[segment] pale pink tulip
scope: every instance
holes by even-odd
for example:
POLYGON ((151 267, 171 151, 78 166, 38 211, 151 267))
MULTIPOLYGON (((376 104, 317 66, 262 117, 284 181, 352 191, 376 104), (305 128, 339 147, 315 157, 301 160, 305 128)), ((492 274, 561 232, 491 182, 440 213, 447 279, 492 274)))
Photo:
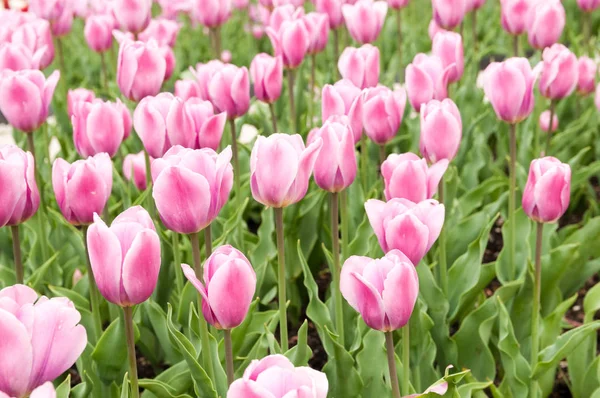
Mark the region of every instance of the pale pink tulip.
POLYGON ((414 109, 419 112, 422 105, 434 99, 441 100, 447 98, 447 88, 450 76, 456 69, 453 65, 445 67, 442 59, 437 56, 420 53, 416 55, 412 63, 407 66, 406 73, 406 88, 409 100, 414 109))
POLYGON ((441 101, 433 100, 422 106, 420 115, 421 121, 420 150, 423 156, 432 164, 444 159, 450 161, 456 156, 462 136, 462 121, 460 113, 457 107, 453 101, 449 99, 441 101))
POLYGON ((363 111, 363 125, 365 132, 370 139, 379 145, 383 145, 392 140, 396 135, 402 122, 406 104, 406 93, 404 89, 400 88, 393 91, 383 86, 380 86, 369 89, 365 94, 365 99, 363 111))
POLYGON ((338 61, 338 68, 342 77, 349 80, 357 87, 362 89, 376 86, 379 82, 380 66, 380 53, 378 48, 369 44, 365 44, 359 48, 347 47, 342 53, 338 61))
POLYGON ((362 91, 354 85, 348 80, 344 79, 339 81, 333 85, 324 85, 322 92, 322 120, 323 124, 334 116, 348 116, 348 122, 352 129, 355 144, 359 142, 362 135, 363 127, 363 98, 362 91))
POLYGON ((583 95, 587 95, 595 91, 595 80, 597 69, 597 65, 593 60, 585 56, 583 56, 578 59, 578 76, 577 91, 583 95))
POLYGON ((448 80, 451 83, 459 81, 463 74, 464 70, 464 54, 462 37, 458 33, 447 31, 445 31, 435 35, 432 46, 432 54, 438 56, 442 61, 444 68, 451 68, 448 80))
POLYGON ((194 130, 196 137, 193 147, 194 149, 209 148, 216 151, 219 147, 227 120, 227 114, 223 112, 215 114, 213 105, 208 101, 204 101, 199 98, 193 98, 185 101, 185 107, 188 114, 192 119, 194 123, 194 130))
POLYGON ((579 79, 579 67, 577 58, 568 48, 561 44, 556 44, 551 47, 544 50, 543 55, 543 65, 539 85, 540 93, 545 97, 555 100, 564 98, 572 94, 576 87, 579 79))
POLYGON ((232 4, 231 0, 190 0, 191 6, 191 15, 194 20, 203 25, 209 28, 215 28, 221 26, 231 17, 232 9, 232 4))
POLYGON ((113 40, 112 32, 114 27, 114 18, 110 15, 93 15, 86 19, 84 31, 84 36, 88 45, 93 51, 101 53, 109 50, 112 48, 113 40))
POLYGON ((244 67, 240 68, 232 64, 228 64, 214 74, 210 81, 208 88, 210 100, 217 110, 221 112, 226 112, 229 119, 234 119, 243 115, 248 111, 250 103, 250 85, 248 68, 244 67))
POLYGON ((157 42, 159 46, 165 46, 174 47, 176 42, 177 36, 181 27, 181 26, 178 22, 167 19, 152 19, 146 29, 139 34, 138 38, 142 41, 147 42, 153 39, 157 42))
POLYGON ((540 114, 539 123, 541 129, 545 132, 554 132, 558 129, 559 125, 559 121, 557 115, 554 113, 552 116, 552 126, 550 129, 550 121, 551 113, 548 109, 540 114))
POLYGON ((451 30, 460 25, 464 18, 466 12, 467 3, 466 5, 466 0, 432 0, 433 18, 439 26, 445 29, 451 30))
POLYGON ((77 103, 82 102, 92 103, 96 98, 95 94, 93 91, 83 88, 78 88, 74 89, 69 89, 67 96, 67 105, 69 118, 73 115, 77 103))
POLYGON ((152 0, 119 0, 112 3, 113 11, 112 13, 116 19, 121 29, 136 34, 141 32, 149 25, 152 15, 151 16, 152 7, 152 0))
POLYGON ((0 149, 0 185, 2 188, 0 191, 0 202, 2 205, 0 208, 0 226, 11 225, 17 225, 25 221, 34 215, 39 208, 40 198, 35 178, 35 169, 34 158, 30 152, 25 152, 14 145, 2 145, 0 149))
POLYGON ((209 85, 214 75, 225 67, 225 64, 219 60, 211 60, 205 64, 199 63, 197 64, 195 69, 190 67, 190 71, 194 74, 198 85, 198 97, 204 100, 210 100, 209 89, 209 85))
POLYGON ((545 0, 534 3, 531 7, 528 14, 527 21, 528 40, 531 46, 537 49, 543 49, 557 43, 562 33, 566 23, 566 12, 560 0, 545 0))
POLYGON ((556 222, 567 210, 570 202, 571 170, 570 166, 553 157, 545 157, 540 159, 536 159, 531 162, 528 179, 524 189, 522 203, 523 209, 528 216, 537 222, 550 223, 556 222))
POLYGON ((433 197, 437 191, 439 183, 447 169, 449 164, 448 160, 443 159, 429 166, 425 158, 420 158, 412 152, 400 154, 390 154, 381 166, 381 173, 384 179, 386 200, 390 200, 394 198, 403 198, 415 202, 420 202, 433 197))
POLYGON ((351 37, 356 41, 361 44, 371 43, 377 40, 383 26, 387 12, 388 5, 385 1, 359 0, 354 5, 346 4, 342 6, 342 11, 347 28, 351 37))
POLYGON ((344 22, 342 11, 342 7, 345 2, 342 0, 315 0, 315 5, 317 12, 325 14, 328 16, 329 25, 330 29, 338 29, 344 22))
POLYGON ((125 156, 123 163, 123 173, 125 177, 128 181, 132 181, 138 190, 143 191, 147 188, 146 166, 144 150, 136 154, 129 154, 125 156))
POLYGON ((200 98, 201 96, 200 89, 200 85, 197 81, 193 80, 177 80, 175 83, 175 96, 180 98, 185 101, 191 98, 200 98))
POLYGON ((280 97, 282 89, 283 79, 283 62, 281 57, 273 57, 265 53, 261 53, 255 56, 250 66, 250 73, 254 86, 254 93, 257 99, 266 103, 273 103, 280 97))
POLYGON ((591 12, 600 7, 600 0, 577 0, 577 4, 581 10, 585 11, 586 12, 591 12))
POLYGON ((18 43, 5 43, 0 45, 0 71, 5 70, 17 71, 27 69, 38 69, 40 65, 41 59, 45 52, 45 49, 41 49, 34 53, 25 45, 18 43))
POLYGON ((316 54, 325 50, 328 41, 329 31, 329 25, 327 15, 316 12, 311 12, 304 16, 305 25, 309 34, 310 42, 308 50, 308 54, 316 54))
POLYGON ((535 0, 501 0, 501 25, 506 32, 513 35, 519 35, 526 32, 529 10, 535 0))
POLYGON ((117 66, 117 82, 121 92, 124 96, 133 101, 139 101, 145 97, 158 94, 162 86, 167 70, 167 63, 163 54, 155 41, 151 40, 147 43, 139 41, 134 42, 126 39, 120 44, 117 66))
POLYGON ((266 28, 266 32, 270 39, 276 56, 281 56, 285 67, 291 69, 297 68, 303 61, 309 49, 311 42, 310 36, 302 19, 285 20, 277 30, 270 26, 266 28))

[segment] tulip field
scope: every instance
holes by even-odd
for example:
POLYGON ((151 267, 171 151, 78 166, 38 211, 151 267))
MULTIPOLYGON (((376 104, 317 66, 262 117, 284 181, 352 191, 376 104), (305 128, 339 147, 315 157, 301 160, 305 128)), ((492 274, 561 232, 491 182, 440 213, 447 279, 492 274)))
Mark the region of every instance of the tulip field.
POLYGON ((600 398, 600 84, 596 84, 600 59, 600 0, 2 0, 0 11, 0 398, 382 398, 386 397, 523 398, 561 397, 600 398))

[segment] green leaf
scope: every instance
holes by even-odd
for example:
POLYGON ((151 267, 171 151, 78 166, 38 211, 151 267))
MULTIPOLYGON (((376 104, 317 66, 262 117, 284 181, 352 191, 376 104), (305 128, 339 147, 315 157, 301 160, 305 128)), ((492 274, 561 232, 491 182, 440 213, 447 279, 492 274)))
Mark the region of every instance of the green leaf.
POLYGON ((139 386, 144 389, 149 391, 153 394, 158 398, 191 398, 191 396, 187 394, 178 394, 176 389, 175 389, 168 384, 164 382, 156 380, 148 379, 140 379, 139 382, 139 386))
POLYGON ((120 380, 123 371, 127 365, 127 345, 125 337, 125 332, 122 317, 119 317, 112 322, 100 337, 91 355, 98 367, 100 377, 104 382, 111 383, 109 382, 120 380))
POLYGON ((391 395, 391 390, 388 384, 381 382, 389 377, 389 371, 386 359, 385 340, 384 333, 373 329, 369 329, 362 339, 363 346, 356 357, 356 364, 361 378, 364 384, 362 394, 363 397, 386 397, 391 395))
MULTIPOLYGON (((143 398, 163 398, 161 395, 164 391, 162 387, 155 384, 153 382, 162 383, 160 384, 168 386, 168 394, 179 396, 185 397, 185 393, 189 391, 193 388, 193 381, 186 361, 182 359, 182 361, 172 366, 157 376, 154 380, 144 379, 140 379, 140 386, 147 390, 143 393, 143 398), (143 386, 147 382, 151 384, 147 387, 143 386)), ((168 395, 164 396, 167 397, 171 397, 168 395)))
POLYGON ((503 284, 510 281, 520 279, 526 272, 526 266, 530 251, 529 242, 529 238, 531 230, 531 221, 520 207, 515 213, 513 218, 506 221, 502 228, 502 233, 504 245, 500 253, 496 262, 496 273, 499 280, 503 284), (509 247, 511 229, 510 225, 512 221, 516 222, 516 235, 515 266, 514 270, 510 260, 509 247))
POLYGON ((130 385, 128 377, 128 373, 125 373, 121 387, 121 391, 120 398, 129 398, 130 396, 130 385))
POLYGON ((144 312, 148 317, 154 333, 160 344, 160 348, 165 352, 166 360, 170 363, 178 363, 184 358, 176 351, 171 343, 170 336, 167 326, 167 316, 163 309, 158 304, 151 300, 149 300, 143 304, 144 312))
POLYGON ((68 398, 70 394, 71 390, 71 377, 72 376, 68 375, 67 376, 63 382, 57 387, 56 388, 56 398, 68 398))
MULTIPOLYGON (((322 337, 324 345, 329 359, 322 371, 327 375, 329 383, 329 394, 333 397, 342 397, 347 398, 360 397, 363 386, 363 382, 355 367, 355 362, 352 356, 342 345, 337 342, 337 336, 329 330, 328 326, 325 326, 325 332, 322 337)), ((385 357, 380 360, 386 361, 385 357)))
POLYGON ((585 296, 584 300, 583 305, 585 316, 585 323, 590 323, 593 319, 597 311, 600 310, 600 284, 597 284, 589 290, 585 296))
POLYGON ((285 355, 287 357, 293 362, 295 366, 307 366, 309 360, 312 356, 312 351, 307 342, 308 328, 308 323, 305 319, 298 331, 297 338, 297 344, 286 352, 285 355))

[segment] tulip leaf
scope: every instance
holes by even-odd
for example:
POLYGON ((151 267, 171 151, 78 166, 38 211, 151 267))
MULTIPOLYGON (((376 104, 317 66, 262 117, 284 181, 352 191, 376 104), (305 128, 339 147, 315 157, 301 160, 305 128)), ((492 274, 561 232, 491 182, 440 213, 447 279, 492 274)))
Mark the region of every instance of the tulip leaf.
POLYGON ((295 346, 288 350, 284 355, 289 358, 295 366, 307 366, 309 360, 312 356, 312 351, 307 342, 308 328, 308 321, 305 319, 298 331, 297 338, 297 342, 295 346))
POLYGON ((171 343, 170 336, 167 326, 167 317, 165 312, 158 304, 151 300, 149 300, 143 304, 144 313, 148 316, 151 325, 155 335, 160 345, 160 348, 164 351, 167 361, 171 363, 178 363, 183 359, 180 354, 176 351, 171 343))
POLYGON ((129 380, 128 373, 124 373, 123 381, 121 387, 121 391, 120 398, 129 398, 130 396, 130 385, 129 380))
MULTIPOLYGON (((324 326, 323 343, 329 359, 323 369, 329 381, 329 394, 333 397, 341 397, 350 398, 362 396, 361 392, 363 387, 363 382, 355 366, 355 362, 352 356, 337 340, 337 336, 329 330, 328 326, 324 326)), ((380 359, 385 362, 385 357, 380 359)))
MULTIPOLYGON (((362 339, 363 344, 362 348, 356 356, 356 362, 358 370, 364 384, 362 392, 362 396, 367 397, 386 397, 391 395, 391 390, 388 383, 383 383, 383 380, 389 378, 389 371, 387 363, 385 359, 387 354, 385 348, 385 338, 384 333, 373 329, 369 329, 362 339)), ((394 376, 401 378, 401 373, 394 376)), ((397 372, 402 372, 400 367, 397 372)))
POLYGON ((144 389, 150 392, 157 398, 191 398, 191 396, 187 394, 178 394, 176 389, 169 384, 162 381, 150 379, 140 379, 139 382, 139 386, 144 389))
MULTIPOLYGON (((123 319, 121 316, 113 321, 103 333, 100 337, 91 355, 92 359, 96 362, 99 371, 99 375, 102 381, 109 382, 120 380, 122 373, 126 366, 127 362, 127 345, 125 337, 125 332, 123 319)), ((139 336, 139 332, 134 322, 136 337, 136 341, 139 336)))
POLYGON ((496 262, 496 274, 500 282, 504 284, 510 281, 520 279, 525 273, 530 251, 529 242, 529 238, 531 230, 531 221, 520 207, 515 213, 513 218, 507 219, 502 228, 502 233, 504 245, 500 253, 496 262), (510 247, 507 243, 510 242, 511 228, 510 223, 516 222, 516 229, 515 265, 511 264, 510 253, 509 255, 510 247))
POLYGON ((185 396, 185 393, 190 391, 193 387, 193 381, 186 361, 182 359, 182 361, 170 367, 158 375, 153 379, 140 379, 140 386, 147 390, 142 394, 143 398, 162 398, 161 395, 164 390, 159 386, 151 383, 153 382, 157 382, 168 386, 168 392, 173 394, 175 396, 181 395, 185 396), (142 385, 148 381, 152 385, 147 388, 142 385))
POLYGON ((600 310, 600 284, 597 284, 589 290, 586 295, 584 299, 583 305, 585 316, 585 323, 590 323, 594 318, 596 312, 600 310))
POLYGON ((68 398, 70 394, 71 388, 71 375, 69 374, 59 386, 55 388, 56 392, 56 398, 68 398))

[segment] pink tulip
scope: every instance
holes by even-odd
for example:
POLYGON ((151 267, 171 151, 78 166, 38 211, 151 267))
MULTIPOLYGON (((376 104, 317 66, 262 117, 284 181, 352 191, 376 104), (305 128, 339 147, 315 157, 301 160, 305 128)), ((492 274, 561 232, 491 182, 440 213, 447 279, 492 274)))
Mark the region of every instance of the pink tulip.
POLYGON ((122 30, 136 34, 140 33, 149 25, 152 15, 151 16, 152 6, 152 0, 119 0, 112 3, 113 10, 112 14, 113 14, 122 30))
MULTIPOLYGON (((54 56, 54 45, 49 22, 43 19, 38 18, 30 13, 20 13, 15 17, 7 17, 5 21, 9 21, 8 27, 5 25, 0 31, 0 42, 8 42, 22 44, 29 48, 34 55, 38 51, 42 50, 43 54, 40 61, 39 69, 44 69, 52 63, 54 56)), ((0 15, 0 19, 4 19, 0 15)))
POLYGON ((356 176, 357 164, 354 147, 355 147, 352 129, 347 125, 338 122, 328 121, 319 129, 315 129, 309 134, 307 142, 309 145, 319 139, 322 139, 322 146, 316 159, 314 167, 314 178, 316 183, 320 188, 329 192, 337 193, 349 187, 353 182, 356 176))
POLYGON ((342 6, 342 11, 347 28, 351 37, 356 41, 361 44, 371 43, 375 41, 379 35, 383 26, 387 12, 388 5, 385 1, 359 0, 354 5, 346 4, 342 6))
POLYGON ((209 92, 210 100, 217 110, 221 112, 226 112, 229 119, 234 119, 243 115, 248 111, 250 102, 250 86, 248 69, 245 67, 240 68, 234 65, 227 64, 212 77, 209 84, 209 92))
POLYGON ((551 113, 548 109, 547 111, 545 111, 540 114, 539 123, 541 129, 545 132, 554 132, 558 129, 559 123, 559 121, 557 115, 555 114, 552 115, 552 127, 550 130, 550 119, 551 113))
POLYGON ((448 31, 442 28, 436 23, 434 19, 432 19, 429 24, 428 29, 428 33, 430 40, 434 41, 433 40, 437 34, 438 33, 442 32, 446 32, 448 31))
POLYGON ((449 99, 441 101, 433 100, 422 106, 420 116, 421 120, 420 151, 428 162, 435 163, 444 159, 450 161, 456 156, 462 136, 462 121, 460 113, 457 107, 453 101, 449 99))
POLYGON ((600 84, 596 86, 595 96, 594 98, 594 102, 596 107, 600 112, 600 84))
POLYGON ((63 297, 48 298, 44 296, 38 298, 37 293, 32 289, 24 285, 17 284, 0 290, 0 334, 2 343, 2 355, 0 359, 0 391, 9 397, 48 398, 52 396, 42 394, 52 388, 45 384, 54 380, 73 366, 86 347, 87 343, 86 329, 80 324, 81 316, 71 301, 63 297))
POLYGON ((378 48, 369 44, 365 44, 359 48, 347 47, 342 53, 338 61, 338 68, 342 77, 351 81, 356 86, 362 89, 376 86, 379 82, 380 66, 380 53, 378 48))
POLYGON ((527 21, 530 7, 531 7, 534 0, 501 0, 501 25, 506 32, 513 35, 519 35, 525 33, 527 26, 527 21))
POLYGON ((72 89, 68 90, 67 99, 68 114, 70 118, 74 114, 75 108, 78 102, 82 102, 91 103, 96 99, 95 93, 93 91, 82 88, 75 88, 77 89, 72 89))
POLYGON ((592 93, 595 89, 595 78, 597 70, 597 65, 593 60, 585 56, 581 56, 578 61, 578 77, 577 90, 580 94, 585 95, 592 93))
POLYGON ((232 9, 231 0, 191 0, 191 15, 193 19, 199 23, 209 28, 215 28, 222 25, 231 17, 232 9))
POLYGON ((191 10, 191 4, 189 0, 157 0, 160 5, 163 18, 175 20, 180 13, 189 13, 191 10))
POLYGON ((475 11, 479 9, 485 4, 486 0, 467 0, 466 9, 467 12, 475 11))
POLYGON ((242 10, 246 9, 249 5, 250 1, 248 0, 231 0, 233 1, 233 5, 236 9, 241 10, 242 10))
POLYGON ((324 14, 328 16, 329 25, 330 29, 336 29, 343 25, 344 21, 342 11, 342 7, 344 3, 342 0, 315 0, 315 7, 317 12, 324 14))
POLYGON ((24 70, 16 72, 10 71, 5 71, 0 81, 0 111, 14 128, 18 129, 27 133, 31 133, 42 125, 46 120, 54 91, 60 77, 60 71, 56 70, 46 79, 41 71, 35 70, 24 70))
POLYGON ((531 162, 528 179, 524 190, 522 202, 524 212, 535 221, 545 223, 551 223, 555 222, 565 213, 568 208, 570 200, 571 172, 570 166, 553 157, 543 157, 545 158, 536 159, 531 162))
POLYGON ((415 267, 408 257, 398 250, 391 250, 382 259, 373 259, 361 256, 352 256, 346 260, 341 271, 340 284, 341 293, 351 306, 360 314, 367 326, 385 332, 396 330, 406 325, 410 318, 418 296, 419 288, 419 281, 415 267))
POLYGON ((445 29, 452 30, 461 24, 465 15, 467 5, 465 0, 432 0, 433 18, 439 26, 445 29))
POLYGON ((386 203, 375 199, 370 199, 365 204, 365 208, 370 223, 377 237, 382 250, 386 253, 395 249, 399 250, 407 256, 413 264, 418 264, 438 238, 444 222, 445 214, 444 205, 432 199, 415 203, 405 199, 392 199, 386 203))
POLYGON ((60 158, 55 159, 52 170, 52 184, 58 205, 63 215, 68 222, 74 225, 87 225, 92 223, 94 213, 102 214, 104 208, 110 196, 112 188, 112 163, 107 153, 101 153, 83 160, 78 160, 71 164, 60 158))
POLYGON ((542 58, 543 64, 539 86, 540 93, 545 97, 555 100, 564 98, 570 95, 576 88, 579 78, 578 74, 579 68, 577 58, 568 48, 561 44, 556 44, 551 47, 544 50, 542 58))
POLYGON ((254 84, 254 92, 257 99, 266 103, 274 103, 281 95, 283 80, 283 61, 281 57, 273 57, 264 53, 260 53, 254 57, 250 66, 250 75, 254 84))
POLYGON ((29 11, 37 16, 50 22, 52 33, 56 36, 61 36, 67 33, 71 30, 73 19, 73 10, 69 0, 29 0, 29 11))
POLYGON ((176 232, 184 234, 196 233, 204 229, 215 219, 227 200, 232 187, 233 179, 233 172, 230 162, 232 154, 229 146, 219 154, 208 148, 197 150, 187 149, 180 146, 173 146, 162 158, 153 160, 151 170, 154 183, 153 190, 153 197, 161 219, 167 228, 176 232))
POLYGON ((448 80, 451 83, 459 81, 463 74, 464 68, 464 63, 463 44, 461 35, 457 33, 448 31, 440 32, 434 37, 432 47, 432 54, 439 57, 442 61, 444 68, 451 68, 448 80))
POLYGON ((199 98, 193 98, 185 102, 185 107, 188 114, 192 119, 194 123, 194 130, 196 138, 193 147, 194 149, 209 148, 216 151, 219 147, 227 120, 227 114, 224 112, 215 114, 213 105, 208 101, 204 101, 199 98))
POLYGON ((194 80, 177 80, 175 83, 175 96, 180 98, 185 101, 191 98, 200 98, 200 86, 198 82, 194 80))
POLYGON ((38 69, 43 55, 44 55, 45 49, 38 50, 35 54, 25 45, 17 43, 5 43, 0 45, 0 71, 5 70, 17 71, 27 69, 38 69))
POLYGON ((227 244, 216 249, 204 264, 203 276, 204 284, 198 279, 193 269, 188 264, 181 264, 185 276, 198 291, 203 298, 202 311, 207 322, 218 329, 232 329, 240 325, 246 317, 256 289, 256 275, 252 266, 244 254, 227 244))
POLYGON ((254 199, 263 205, 278 208, 282 208, 298 202, 305 196, 308 189, 310 176, 322 145, 322 140, 318 139, 305 147, 300 135, 273 134, 268 137, 258 136, 252 149, 250 162, 251 174, 251 189, 254 199))
POLYGON ((139 41, 134 42, 127 39, 121 43, 119 51, 117 67, 117 82, 121 92, 124 96, 133 101, 139 101, 145 97, 158 94, 164 80, 167 69, 167 64, 164 55, 153 40, 147 43, 139 41))
POLYGON ((123 172, 125 177, 128 181, 132 181, 138 190, 142 191, 146 190, 147 186, 146 168, 145 155, 143 151, 136 154, 129 154, 125 156, 123 163, 123 172))
POLYGON ((253 360, 244 372, 243 377, 233 382, 229 388, 226 398, 283 398, 291 397, 314 398, 326 398, 328 390, 328 381, 325 374, 307 367, 295 367, 289 359, 282 355, 271 355, 259 360, 253 360))
POLYGON ((399 10, 408 6, 409 2, 409 0, 387 0, 387 2, 390 8, 397 10, 399 10))
POLYGON ((220 58, 222 62, 226 64, 231 63, 232 59, 232 53, 228 50, 223 50, 220 55, 220 58))
POLYGON ((484 88, 485 94, 491 103, 498 118, 508 123, 515 124, 527 118, 533 110, 534 104, 534 98, 533 89, 536 78, 527 59, 525 58, 511 58, 501 63, 493 63, 489 65, 485 71, 485 77, 484 88))
POLYGON ((287 20, 282 23, 278 30, 276 30, 270 26, 265 29, 270 39, 276 56, 281 56, 285 67, 291 69, 297 68, 303 61, 309 49, 311 41, 309 34, 304 23, 301 19, 296 19, 292 20, 287 20))
POLYGON ((111 49, 113 42, 113 37, 112 33, 114 26, 114 20, 112 16, 106 15, 91 15, 86 21, 84 31, 85 39, 88 45, 93 51, 101 53, 111 49))
POLYGON ((328 15, 315 12, 312 12, 307 14, 304 18, 305 25, 308 31, 310 40, 308 51, 309 54, 316 54, 325 50, 328 41, 329 31, 328 15))
POLYGON ((152 19, 146 29, 139 34, 138 38, 142 41, 147 42, 153 39, 157 42, 159 46, 165 46, 174 47, 176 42, 177 36, 181 27, 181 26, 178 22, 167 19, 152 19))
POLYGON ((591 12, 600 7, 600 0, 577 0, 577 4, 581 10, 585 11, 586 12, 591 12))
POLYGON ((363 124, 365 132, 370 139, 379 145, 384 145, 395 137, 402 121, 406 104, 406 92, 401 88, 392 91, 386 87, 381 86, 370 89, 366 92, 363 113, 363 124))
POLYGON ((30 152, 25 152, 14 145, 2 145, 0 149, 0 185, 2 188, 0 192, 2 207, 0 207, 0 226, 20 224, 34 215, 38 209, 40 201, 39 193, 35 178, 35 171, 34 158, 30 152))
POLYGON ((87 243, 91 267, 99 290, 106 300, 122 307, 128 307, 143 303, 151 296, 156 286, 161 263, 161 255, 160 240, 151 217, 146 210, 139 206, 135 206, 128 209, 116 217, 109 228, 98 215, 94 213, 94 222, 89 228, 87 235, 87 243))
POLYGON ((325 85, 322 90, 322 122, 324 123, 334 116, 347 116, 350 125, 352 129, 355 144, 359 142, 362 135, 363 127, 363 98, 362 91, 351 83, 349 80, 344 79, 339 81, 333 85, 325 85))
POLYGON ((390 200, 394 198, 402 198, 407 199, 416 203, 432 198, 437 191, 438 185, 442 178, 448 167, 448 160, 443 159, 435 163, 428 167, 426 159, 422 159, 412 153, 405 153, 401 154, 390 154, 381 166, 381 173, 384 179, 386 200, 390 200))
POLYGON ((165 73, 163 78, 163 82, 167 80, 171 77, 173 72, 175 68, 176 60, 174 52, 172 48, 166 45, 164 45, 159 47, 159 52, 165 60, 165 73))
POLYGON ((434 55, 429 56, 421 53, 416 55, 412 63, 407 66, 406 73, 406 87, 409 99, 414 109, 419 112, 422 105, 434 99, 441 100, 447 98, 447 88, 450 75, 457 69, 452 65, 445 67, 441 58, 434 55))
MULTIPOLYGON (((29 398, 56 398, 56 391, 52 383, 49 381, 34 389, 29 396, 29 398)), ((1 391, 0 392, 0 398, 18 398, 16 397, 12 397, 8 395, 1 391)))
POLYGON ((562 33, 566 23, 566 15, 565 10, 560 0, 547 0, 543 1, 539 1, 531 6, 527 19, 528 40, 531 46, 537 49, 543 49, 557 43, 562 33))
POLYGON ((266 23, 267 25, 277 32, 281 27, 283 23, 287 21, 302 20, 305 14, 303 8, 298 8, 290 4, 283 4, 285 5, 277 6, 270 14, 268 20, 266 23))
POLYGON ((198 84, 198 95, 201 99, 206 100, 210 100, 209 89, 209 85, 211 81, 213 76, 224 68, 225 64, 219 60, 212 60, 204 64, 198 63, 195 69, 189 68, 194 75, 198 84))

